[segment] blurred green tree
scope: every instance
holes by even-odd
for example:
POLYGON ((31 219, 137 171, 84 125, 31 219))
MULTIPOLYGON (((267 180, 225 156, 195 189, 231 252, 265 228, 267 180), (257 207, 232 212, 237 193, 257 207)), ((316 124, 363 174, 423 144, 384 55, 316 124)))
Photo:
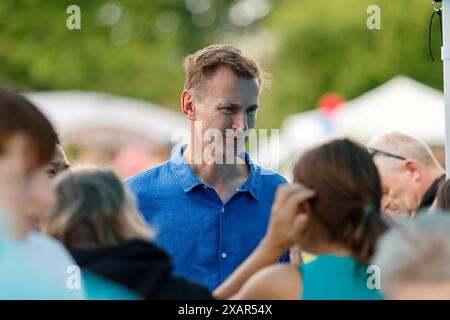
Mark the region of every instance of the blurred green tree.
MULTIPOLYGON (((182 59, 187 54, 212 43, 223 42, 234 43, 257 58, 273 76, 273 88, 264 94, 258 127, 277 128, 288 114, 315 108, 317 102, 324 93, 334 91, 349 99, 357 96, 398 74, 403 74, 442 90, 442 65, 440 61, 433 64, 428 57, 428 22, 432 12, 431 0, 248 0, 77 0, 46 1, 42 0, 0 1, 0 82, 25 90, 62 90, 75 89, 106 92, 144 99, 178 110, 180 92, 183 85, 182 59), (81 30, 67 30, 66 25, 66 8, 74 3, 81 8, 81 30), (368 5, 378 5, 381 10, 381 30, 369 30, 366 25, 368 5)), ((436 22, 433 34, 435 56, 439 57, 439 33, 436 22)))

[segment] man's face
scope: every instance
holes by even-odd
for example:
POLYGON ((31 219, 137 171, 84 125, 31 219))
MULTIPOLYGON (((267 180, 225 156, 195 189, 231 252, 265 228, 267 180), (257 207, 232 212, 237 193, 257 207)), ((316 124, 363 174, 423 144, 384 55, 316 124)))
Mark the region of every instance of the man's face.
POLYGON ((14 236, 21 238, 25 237, 30 231, 36 227, 35 223, 40 215, 44 213, 54 202, 54 196, 50 181, 44 166, 31 169, 27 168, 27 140, 21 135, 14 135, 7 143, 5 150, 0 156, 0 201, 10 215, 10 220, 15 227, 15 232, 14 236))
POLYGON ((381 204, 382 210, 391 215, 400 217, 403 216, 409 217, 414 215, 420 201, 418 196, 419 190, 419 185, 415 179, 413 174, 403 166, 403 161, 398 159, 383 159, 382 156, 375 156, 374 161, 380 174, 383 192, 382 202, 381 204), (386 161, 396 161, 395 167, 396 169, 386 166, 386 161))
POLYGON ((46 171, 49 177, 52 178, 54 177, 61 172, 69 168, 70 166, 69 162, 63 149, 60 145, 57 144, 55 148, 55 153, 49 165, 47 166, 46 171))
MULTIPOLYGON (((205 133, 210 129, 216 129, 222 135, 223 141, 223 149, 217 151, 225 154, 228 152, 239 153, 244 146, 246 131, 255 127, 257 110, 259 103, 259 85, 257 79, 253 78, 243 78, 239 77, 230 69, 226 67, 219 67, 210 78, 204 92, 202 92, 194 98, 195 112, 195 121, 200 121, 202 128, 201 133, 205 138, 205 133)), ((212 140, 204 142, 203 146, 210 144, 212 140)))

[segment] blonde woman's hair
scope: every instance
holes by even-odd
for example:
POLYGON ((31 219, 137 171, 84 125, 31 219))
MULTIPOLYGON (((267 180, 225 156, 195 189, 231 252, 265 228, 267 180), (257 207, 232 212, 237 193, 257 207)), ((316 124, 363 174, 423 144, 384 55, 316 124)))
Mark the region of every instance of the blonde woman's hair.
POLYGON ((154 236, 153 230, 147 225, 139 211, 134 196, 126 188, 114 172, 108 169, 88 168, 77 168, 69 172, 62 173, 55 181, 56 206, 42 224, 42 231, 59 240, 69 249, 88 248, 113 245, 132 239, 152 240, 154 236))

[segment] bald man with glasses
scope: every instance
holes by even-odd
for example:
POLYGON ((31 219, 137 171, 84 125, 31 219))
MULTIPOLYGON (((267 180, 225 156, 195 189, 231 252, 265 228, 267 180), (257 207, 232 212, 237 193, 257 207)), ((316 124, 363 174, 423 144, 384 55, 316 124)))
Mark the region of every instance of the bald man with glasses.
POLYGON ((381 177, 383 189, 382 208, 385 212, 394 216, 403 216, 414 217, 418 209, 428 208, 433 204, 438 189, 441 183, 445 182, 445 171, 438 162, 428 146, 421 140, 413 136, 398 132, 391 132, 378 135, 372 138, 367 145, 368 150, 372 157, 379 171, 381 177))

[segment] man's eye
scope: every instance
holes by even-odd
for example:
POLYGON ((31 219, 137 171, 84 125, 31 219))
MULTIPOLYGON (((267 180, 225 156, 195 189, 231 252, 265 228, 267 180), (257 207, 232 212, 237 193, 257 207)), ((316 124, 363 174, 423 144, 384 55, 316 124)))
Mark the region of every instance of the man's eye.
POLYGON ((383 195, 388 195, 389 191, 389 189, 387 188, 383 188, 383 195))
POLYGON ((251 109, 249 109, 248 108, 247 113, 256 113, 257 109, 255 108, 251 109))
POLYGON ((236 112, 237 110, 237 108, 233 107, 229 107, 221 109, 226 113, 231 114, 236 112))

